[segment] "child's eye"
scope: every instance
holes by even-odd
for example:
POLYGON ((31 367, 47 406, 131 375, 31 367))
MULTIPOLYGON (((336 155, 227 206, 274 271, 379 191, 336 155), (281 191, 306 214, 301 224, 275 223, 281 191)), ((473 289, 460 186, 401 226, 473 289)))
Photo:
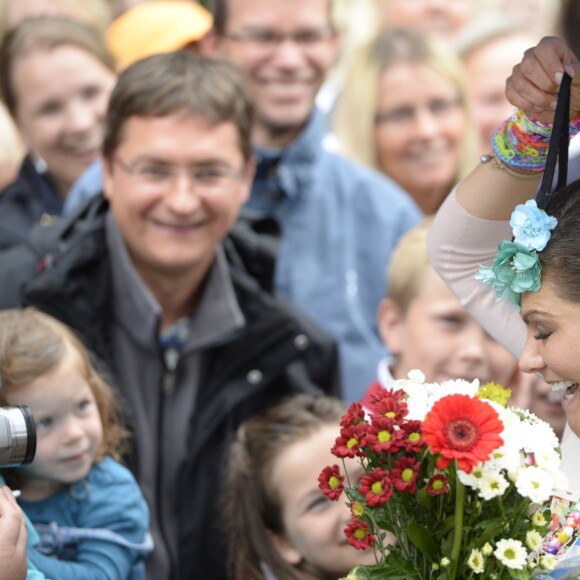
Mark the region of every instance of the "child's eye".
POLYGON ((536 335, 534 335, 534 339, 537 340, 546 340, 550 337, 552 333, 550 332, 546 332, 538 331, 536 335))
POLYGON ((53 418, 49 417, 45 417, 35 421, 37 431, 38 430, 44 430, 48 429, 52 425, 54 421, 53 418))
POLYGON ((92 402, 88 399, 84 399, 77 404, 77 411, 78 411, 82 412, 87 410, 91 403, 92 402))
POLYGON ((318 511, 322 509, 326 506, 328 505, 329 501, 327 497, 326 496, 322 496, 318 498, 317 498, 311 502, 308 506, 308 511, 318 511))

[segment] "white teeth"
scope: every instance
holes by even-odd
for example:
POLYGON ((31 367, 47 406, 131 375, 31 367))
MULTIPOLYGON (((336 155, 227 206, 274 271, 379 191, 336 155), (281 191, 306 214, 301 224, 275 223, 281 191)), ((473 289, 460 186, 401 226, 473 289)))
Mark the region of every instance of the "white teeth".
POLYGON ((550 383, 550 386, 553 391, 564 392, 565 392, 567 388, 577 383, 574 382, 576 381, 572 381, 568 380, 569 381, 562 381, 550 383))

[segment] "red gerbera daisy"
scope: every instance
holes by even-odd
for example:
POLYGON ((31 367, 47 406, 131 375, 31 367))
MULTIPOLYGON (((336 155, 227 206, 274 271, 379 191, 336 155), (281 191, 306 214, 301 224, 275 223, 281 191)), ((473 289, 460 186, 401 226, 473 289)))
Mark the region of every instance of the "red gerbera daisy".
POLYGON ((342 458, 360 456, 364 456, 364 453, 361 448, 366 445, 366 424, 360 424, 356 425, 350 425, 342 428, 340 436, 336 439, 335 444, 330 451, 337 457, 342 458))
POLYGON ((368 429, 367 438, 366 442, 369 448, 376 453, 384 452, 389 454, 396 453, 401 447, 400 442, 402 434, 393 420, 380 416, 373 416, 371 425, 368 429))
POLYGON ((340 496, 343 489, 343 484, 344 478, 340 472, 339 466, 335 464, 336 465, 325 467, 318 477, 319 486, 323 493, 333 501, 337 501, 340 496))
POLYGON ((423 438, 430 447, 432 452, 442 454, 437 463, 437 469, 445 469, 455 458, 460 469, 467 473, 471 473, 473 466, 488 459, 493 451, 502 445, 503 441, 500 435, 503 430, 503 425, 497 412, 487 403, 477 398, 473 398, 466 395, 449 395, 436 402, 424 421, 422 425, 423 438))
POLYGON ((446 475, 442 474, 434 474, 429 480, 426 487, 426 490, 429 495, 434 496, 442 495, 448 493, 450 490, 449 481, 446 475))
POLYGON ((412 494, 416 493, 416 483, 419 473, 420 464, 412 458, 404 457, 394 462, 393 468, 390 474, 393 484, 399 491, 407 491, 412 494))
POLYGON ((354 518, 347 526, 344 530, 344 533, 347 538, 347 542, 357 549, 367 549, 372 547, 375 541, 375 536, 369 532, 368 524, 357 518, 354 518))
POLYGON ((366 503, 370 507, 380 506, 388 502, 391 498, 393 493, 391 480, 388 472, 380 468, 376 468, 361 478, 358 491, 365 496, 366 503))

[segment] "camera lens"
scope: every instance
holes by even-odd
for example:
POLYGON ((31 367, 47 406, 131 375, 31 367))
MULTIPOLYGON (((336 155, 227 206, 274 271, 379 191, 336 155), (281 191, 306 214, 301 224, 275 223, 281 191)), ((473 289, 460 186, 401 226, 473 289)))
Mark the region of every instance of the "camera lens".
POLYGON ((34 420, 28 407, 24 406, 15 406, 11 407, 0 407, 0 468, 5 467, 13 467, 31 463, 34 457, 36 449, 36 432, 34 420))

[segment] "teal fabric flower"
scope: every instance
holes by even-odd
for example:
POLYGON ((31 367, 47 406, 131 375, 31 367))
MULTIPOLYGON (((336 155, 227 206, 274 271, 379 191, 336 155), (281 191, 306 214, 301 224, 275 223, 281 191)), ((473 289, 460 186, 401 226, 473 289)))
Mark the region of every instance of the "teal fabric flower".
POLYGON ((521 293, 526 292, 537 292, 541 285, 541 267, 536 250, 530 250, 520 243, 508 241, 500 241, 498 247, 498 251, 491 268, 482 265, 475 277, 494 289, 498 300, 503 299, 513 304, 518 311, 520 311, 521 293))
POLYGON ((557 224, 557 219, 548 215, 545 211, 538 208, 535 200, 529 200, 524 204, 519 204, 512 213, 510 221, 510 225, 513 231, 514 241, 524 246, 529 250, 535 250, 540 251, 544 249, 551 236, 550 230, 554 229, 557 224))

